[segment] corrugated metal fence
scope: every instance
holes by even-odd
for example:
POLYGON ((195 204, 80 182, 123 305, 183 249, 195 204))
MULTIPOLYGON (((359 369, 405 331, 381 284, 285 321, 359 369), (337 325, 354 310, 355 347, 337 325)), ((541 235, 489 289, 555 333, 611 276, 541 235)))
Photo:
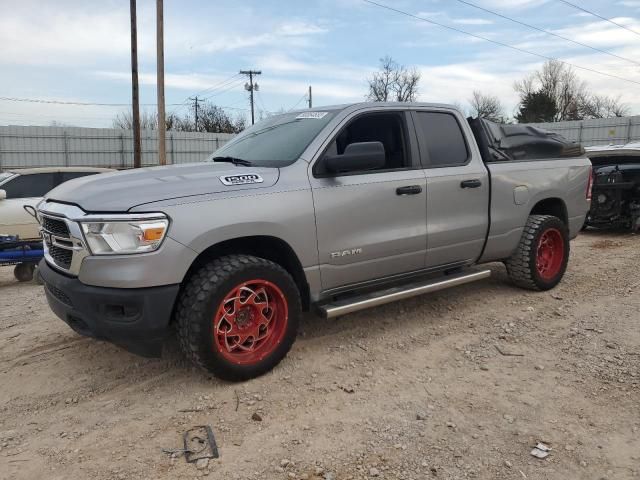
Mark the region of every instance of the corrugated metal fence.
MULTIPOLYGON (((68 127, 41 127, 1 126, 0 131, 0 169, 51 166, 85 166, 123 168, 133 167, 133 147, 132 132, 127 130, 68 127)), ((210 154, 229 141, 233 135, 216 133, 176 132, 169 131, 166 137, 167 163, 182 163, 202 161, 210 154)), ((144 166, 157 165, 157 131, 142 131, 142 162, 144 166)))
POLYGON ((584 146, 604 145, 613 144, 623 144, 640 141, 640 116, 632 116, 630 117, 621 117, 601 119, 595 119, 575 121, 568 121, 549 123, 532 123, 531 125, 556 132, 562 135, 566 138, 580 143, 584 146))

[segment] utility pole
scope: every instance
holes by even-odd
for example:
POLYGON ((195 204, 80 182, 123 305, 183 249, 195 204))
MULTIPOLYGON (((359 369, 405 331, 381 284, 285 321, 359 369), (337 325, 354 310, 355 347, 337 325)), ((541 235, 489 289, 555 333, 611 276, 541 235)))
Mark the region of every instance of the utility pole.
POLYGON ((195 130, 197 133, 198 129, 198 98, 196 95, 194 98, 194 102, 195 130))
POLYGON ((134 141, 133 150, 134 155, 133 162, 133 168, 140 168, 141 164, 141 146, 140 123, 139 100, 138 75, 137 44, 137 29, 136 6, 136 0, 130 0, 131 39, 131 58, 132 80, 132 103, 133 143, 134 141))
POLYGON ((308 104, 310 110, 312 107, 312 86, 309 86, 308 95, 308 104))
POLYGON ((165 139, 166 125, 165 104, 164 81, 164 50, 163 17, 163 0, 156 0, 156 29, 157 51, 157 93, 158 133, 158 145, 159 165, 166 165, 166 144, 165 139))
POLYGON ((260 90, 258 84, 253 82, 253 75, 259 75, 263 72, 260 71, 248 70, 242 70, 238 73, 249 76, 249 82, 245 85, 245 89, 250 92, 251 119, 252 126, 255 122, 254 109, 254 90, 256 91, 260 90))

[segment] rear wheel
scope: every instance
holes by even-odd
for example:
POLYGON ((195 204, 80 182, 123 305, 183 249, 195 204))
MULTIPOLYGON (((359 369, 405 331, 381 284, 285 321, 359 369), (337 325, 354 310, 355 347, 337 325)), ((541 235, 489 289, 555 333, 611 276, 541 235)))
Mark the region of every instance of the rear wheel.
POLYGON ((176 312, 180 345, 186 356, 199 366, 219 377, 228 380, 244 380, 258 376, 270 370, 285 357, 296 337, 301 311, 300 295, 296 285, 288 272, 278 265, 265 259, 246 255, 229 255, 212 261, 201 268, 189 279, 181 295, 176 312))
POLYGON ((547 290, 556 286, 562 278, 566 270, 570 251, 569 234, 566 226, 558 217, 546 215, 531 215, 529 217, 516 252, 505 262, 509 276, 516 286, 534 290, 547 290))

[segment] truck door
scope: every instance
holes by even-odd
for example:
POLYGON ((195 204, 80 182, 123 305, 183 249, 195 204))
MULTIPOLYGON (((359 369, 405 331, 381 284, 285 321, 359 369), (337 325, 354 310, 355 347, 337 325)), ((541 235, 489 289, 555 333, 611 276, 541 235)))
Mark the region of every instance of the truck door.
POLYGON ((427 178, 427 245, 426 268, 473 262, 479 257, 483 248, 489 225, 489 195, 490 189, 488 172, 473 141, 472 133, 465 119, 455 110, 412 111, 419 146, 421 159, 427 178))
POLYGON ((312 167, 310 178, 315 206, 320 268, 323 291, 424 268, 426 241, 426 178, 419 161, 415 138, 409 135, 408 115, 405 111, 387 109, 383 112, 377 111, 355 114, 347 120, 312 167), (343 154, 348 145, 363 142, 381 142, 385 151, 384 165, 371 170, 357 170, 331 173, 327 170, 325 159, 343 154))

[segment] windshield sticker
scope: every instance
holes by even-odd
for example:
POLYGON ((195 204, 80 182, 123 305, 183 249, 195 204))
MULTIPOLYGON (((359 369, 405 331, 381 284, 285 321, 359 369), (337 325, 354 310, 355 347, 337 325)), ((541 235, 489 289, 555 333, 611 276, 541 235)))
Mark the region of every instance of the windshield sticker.
POLYGON ((300 114, 295 118, 299 119, 320 119, 327 115, 330 112, 312 111, 310 112, 304 112, 300 114))
POLYGON ((238 185, 259 183, 263 183, 263 179, 260 175, 256 174, 246 174, 242 175, 237 175, 221 176, 219 177, 222 183, 227 186, 238 185))

